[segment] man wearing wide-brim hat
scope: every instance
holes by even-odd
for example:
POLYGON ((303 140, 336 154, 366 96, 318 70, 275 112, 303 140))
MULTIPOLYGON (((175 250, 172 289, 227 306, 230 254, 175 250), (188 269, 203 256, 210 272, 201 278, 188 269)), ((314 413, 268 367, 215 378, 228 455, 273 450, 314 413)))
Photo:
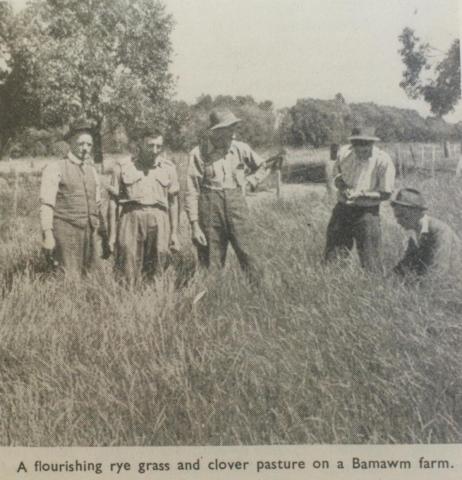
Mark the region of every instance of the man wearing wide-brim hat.
POLYGON ((395 218, 400 226, 411 233, 407 244, 407 248, 403 258, 394 269, 395 274, 403 275, 410 274, 421 275, 429 273, 441 275, 448 273, 451 267, 460 268, 460 263, 462 250, 460 240, 451 227, 442 221, 426 214, 427 208, 422 195, 418 190, 411 188, 402 188, 396 194, 391 202, 395 218))
POLYGON ((351 144, 340 148, 333 171, 334 181, 337 191, 337 202, 328 225, 325 253, 325 259, 329 261, 351 251, 355 242, 361 264, 366 270, 373 271, 381 270, 381 233, 379 211, 381 202, 388 200, 394 188, 395 172, 394 165, 389 155, 374 144, 380 139, 375 135, 375 129, 371 127, 353 128, 352 134, 349 138, 351 144))
POLYGON ((251 149, 247 144, 234 139, 236 127, 240 121, 229 109, 216 109, 211 112, 209 129, 196 148, 191 151, 189 159, 186 200, 186 211, 191 224, 193 242, 197 248, 199 261, 202 266, 220 268, 224 266, 228 244, 232 245, 241 266, 252 281, 259 279, 259 270, 256 265, 252 232, 253 228, 244 194, 246 188, 254 189, 268 174, 264 160, 251 149))
POLYGON ((48 164, 43 171, 41 182, 40 197, 41 207, 40 214, 43 239, 43 247, 48 256, 54 259, 66 273, 81 274, 87 273, 96 262, 98 251, 97 232, 99 224, 99 212, 101 200, 100 183, 93 161, 92 153, 93 147, 93 124, 86 120, 79 120, 71 125, 64 138, 69 143, 69 153, 61 160, 48 164))

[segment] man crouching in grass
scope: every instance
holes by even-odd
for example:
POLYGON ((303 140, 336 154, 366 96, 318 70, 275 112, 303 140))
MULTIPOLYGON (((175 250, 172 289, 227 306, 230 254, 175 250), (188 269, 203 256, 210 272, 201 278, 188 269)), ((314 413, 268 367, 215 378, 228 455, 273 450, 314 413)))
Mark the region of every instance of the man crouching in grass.
POLYGON ((325 254, 325 260, 329 261, 351 251, 355 242, 362 267, 369 271, 379 271, 381 267, 381 232, 379 214, 380 203, 390 198, 393 190, 395 177, 395 167, 389 155, 373 144, 380 139, 375 136, 375 129, 369 128, 360 129, 355 127, 350 138, 351 144, 340 149, 333 171, 335 185, 338 191, 338 202, 333 211, 327 230, 325 254))
POLYGON ((426 207, 423 197, 419 191, 411 188, 404 188, 398 191, 391 203, 395 217, 399 225, 410 232, 407 248, 403 258, 394 269, 395 273, 401 276, 411 275, 418 276, 430 273, 440 276, 448 274, 452 268, 455 272, 460 266, 462 247, 461 242, 453 230, 443 222, 426 214, 426 207))

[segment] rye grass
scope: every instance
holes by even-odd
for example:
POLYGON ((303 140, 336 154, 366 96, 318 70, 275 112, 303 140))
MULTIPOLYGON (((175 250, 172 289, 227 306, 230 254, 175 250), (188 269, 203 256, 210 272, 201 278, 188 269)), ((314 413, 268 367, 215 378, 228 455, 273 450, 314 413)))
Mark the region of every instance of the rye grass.
MULTIPOLYGON (((462 325, 461 278, 442 283, 405 286, 386 274, 371 276, 360 270, 354 257, 341 265, 324 266, 321 262, 326 226, 332 204, 317 194, 252 201, 252 214, 255 221, 255 251, 265 274, 260 288, 252 288, 241 275, 233 254, 225 271, 218 273, 193 272, 194 254, 189 242, 189 232, 183 217, 181 232, 184 249, 162 277, 131 291, 114 281, 110 263, 105 261, 100 271, 83 281, 56 278, 42 272, 36 211, 27 213, 27 204, 37 193, 37 185, 20 196, 20 218, 5 218, 1 234, 0 267, 3 271, 0 283, 0 444, 31 446, 106 445, 197 445, 326 443, 438 443, 462 441, 462 325)), ((420 187, 427 194, 433 212, 462 232, 461 208, 462 196, 458 182, 443 173, 436 180, 414 175, 405 182, 420 187)), ((404 238, 386 206, 383 216, 385 270, 398 261, 404 238)))

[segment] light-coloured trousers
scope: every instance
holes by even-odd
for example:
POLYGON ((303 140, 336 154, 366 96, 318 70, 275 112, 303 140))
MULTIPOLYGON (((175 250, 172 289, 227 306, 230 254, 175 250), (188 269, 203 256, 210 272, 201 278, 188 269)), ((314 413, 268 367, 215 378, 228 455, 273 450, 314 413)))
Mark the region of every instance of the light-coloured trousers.
POLYGON ((168 211, 157 206, 125 205, 122 208, 118 229, 116 253, 116 267, 131 284, 137 281, 143 276, 153 274, 165 266, 168 257, 170 230, 168 211))

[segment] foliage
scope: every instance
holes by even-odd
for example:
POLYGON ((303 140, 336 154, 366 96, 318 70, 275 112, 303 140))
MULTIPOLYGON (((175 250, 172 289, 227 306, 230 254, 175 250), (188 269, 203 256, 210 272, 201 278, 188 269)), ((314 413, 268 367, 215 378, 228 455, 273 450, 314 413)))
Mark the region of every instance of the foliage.
POLYGON ((346 141, 351 131, 352 127, 358 124, 374 126, 379 137, 385 142, 408 141, 416 142, 423 141, 438 141, 442 138, 449 139, 458 139, 459 135, 457 126, 449 124, 441 119, 423 118, 414 110, 378 105, 372 102, 347 104, 339 93, 334 100, 304 99, 299 99, 294 106, 281 112, 282 118, 278 128, 278 134, 282 143, 293 146, 312 146, 316 148, 333 143, 341 143, 346 141))
POLYGON ((8 64, 10 58, 11 34, 11 27, 13 16, 13 12, 10 4, 6 1, 0 1, 0 84, 4 81, 9 71, 8 64))
POLYGON ((174 150, 188 150, 196 144, 199 137, 209 124, 209 113, 214 108, 228 108, 243 121, 237 127, 237 137, 255 147, 268 147, 274 139, 274 132, 275 118, 272 102, 268 100, 257 104, 252 96, 234 96, 220 95, 214 98, 209 95, 201 95, 195 104, 189 106, 184 102, 178 101, 171 104, 167 130, 167 141, 174 150))
POLYGON ((431 56, 432 49, 428 43, 423 43, 411 28, 405 27, 399 38, 402 46, 399 52, 406 68, 403 72, 403 77, 400 85, 411 99, 422 98, 430 105, 431 112, 439 118, 454 110, 455 106, 461 97, 460 50, 460 39, 454 40, 444 58, 432 67, 431 56), (434 67, 433 78, 424 78, 424 73, 434 67))
POLYGON ((166 13, 164 5, 158 0, 35 0, 20 15, 18 24, 22 32, 15 55, 24 58, 26 88, 39 100, 39 126, 60 126, 80 116, 85 116, 96 120, 95 131, 99 143, 104 120, 109 116, 130 127, 150 116, 158 120, 165 119, 166 103, 171 92, 172 79, 169 70, 171 51, 170 35, 173 24, 171 16, 166 13))

